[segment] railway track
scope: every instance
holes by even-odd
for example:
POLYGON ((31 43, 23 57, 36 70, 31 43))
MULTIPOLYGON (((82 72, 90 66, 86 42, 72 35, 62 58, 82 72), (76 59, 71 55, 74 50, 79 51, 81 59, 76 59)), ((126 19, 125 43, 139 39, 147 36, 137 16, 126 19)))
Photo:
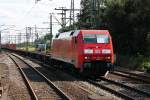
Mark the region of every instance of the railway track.
POLYGON ((40 72, 38 70, 31 66, 22 59, 15 55, 9 55, 9 56, 13 61, 16 65, 20 71, 21 74, 24 79, 25 82, 31 96, 31 97, 33 100, 46 99, 52 100, 52 99, 56 100, 56 99, 60 100, 59 99, 71 100, 71 98, 62 91, 56 86, 40 72))
MULTIPOLYGON (((104 77, 99 77, 97 81, 96 79, 96 81, 92 79, 88 79, 86 76, 86 79, 83 75, 82 79, 87 81, 89 83, 96 86, 97 87, 101 88, 109 92, 118 96, 119 97, 124 98, 122 99, 133 100, 148 99, 150 98, 150 94, 147 92, 131 87, 115 81, 108 79, 104 77)), ((41 64, 43 65, 47 67, 47 65, 45 64, 41 64)), ((81 75, 79 75, 78 78, 81 78, 81 75)))
POLYGON ((115 71, 110 74, 112 74, 124 77, 128 78, 139 81, 149 84, 150 84, 150 77, 145 75, 141 75, 129 72, 120 70, 115 70, 115 71))
MULTIPOLYGON (((122 99, 133 100, 137 100, 137 98, 133 96, 131 96, 122 92, 118 91, 113 88, 112 89, 113 86, 118 87, 120 88, 118 89, 123 88, 123 90, 129 90, 135 92, 136 92, 141 95, 143 95, 141 97, 145 98, 145 95, 147 98, 147 95, 149 99, 150 95, 150 94, 144 91, 139 90, 135 88, 133 88, 129 86, 122 84, 118 82, 116 82, 112 80, 106 79, 108 78, 101 77, 97 78, 101 81, 97 81, 96 79, 96 81, 92 78, 88 78, 88 76, 80 75, 76 77, 79 79, 84 80, 93 85, 100 88, 105 90, 109 92, 118 96, 119 97, 124 98, 122 99), (103 81, 108 82, 105 84, 110 84, 112 87, 110 88, 109 86, 105 85, 102 83, 100 82, 103 81)), ((45 64, 41 64, 44 65, 45 67, 49 67, 45 64)), ((75 75, 71 73, 70 73, 73 77, 75 75)))
MULTIPOLYGON (((110 79, 112 78, 102 77, 98 77, 97 81, 99 82, 92 81, 92 84, 96 84, 95 85, 105 89, 113 93, 115 93, 115 94, 127 99, 136 100, 146 99, 146 100, 150 99, 150 91, 148 90, 148 86, 150 89, 150 78, 149 76, 141 75, 130 72, 123 71, 119 70, 112 72, 109 74, 115 75, 120 77, 120 76, 130 80, 123 81, 119 80, 118 80, 114 78, 110 79), (139 89, 137 86, 135 89, 135 85, 144 85, 142 86, 146 85, 147 90, 143 89, 139 89), (122 92, 112 90, 113 88, 111 87, 115 87, 115 90, 120 89, 127 91, 131 91, 129 92, 124 93, 122 92), (114 84, 109 86, 105 85, 105 87, 102 82, 100 81, 102 81, 106 84, 114 84), (132 86, 129 85, 132 84, 132 86), (116 87, 117 85, 117 89, 116 87)), ((90 81, 91 83, 91 80, 90 81)))
POLYGON ((82 75, 81 75, 80 75, 76 77, 81 78, 81 76, 83 77, 82 78, 91 84, 95 85, 95 86, 105 90, 120 97, 124 99, 131 100, 139 100, 143 99, 146 100, 144 99, 148 100, 150 97, 150 92, 146 92, 146 91, 135 88, 124 84, 119 82, 114 81, 116 80, 111 80, 105 77, 98 76, 96 79, 92 77, 82 75))
MULTIPOLYGON (((38 67, 36 68, 35 69, 40 71, 40 74, 41 72, 44 76, 53 81, 53 83, 57 85, 57 87, 58 87, 67 94, 69 99, 74 100, 82 99, 86 100, 91 99, 89 100, 94 100, 91 98, 106 98, 104 99, 108 98, 108 99, 111 97, 105 97, 98 94, 85 88, 84 88, 78 84, 79 82, 79 81, 75 79, 75 80, 71 78, 72 82, 67 83, 69 82, 64 83, 66 82, 62 82, 66 80, 65 78, 69 77, 67 74, 67 76, 62 74, 61 72, 59 73, 60 72, 55 69, 50 69, 52 70, 48 69, 48 70, 44 68, 40 68, 38 67), (62 87, 66 88, 67 89, 63 89, 62 87), (77 83, 75 82, 73 81, 77 81, 77 83), (56 83, 60 83, 59 84, 58 84, 56 83), (58 78, 55 78, 56 77, 58 78), (60 79, 60 82, 59 81, 60 79), (61 83, 61 86, 60 84, 61 83), (69 86, 66 86, 67 85, 69 86), (74 89, 71 89, 72 88, 74 89)), ((25 60, 23 57, 24 61, 22 61, 30 66, 32 66, 32 63, 31 63, 27 61, 26 62, 26 58, 25 60)), ((21 60, 23 59, 16 55, 13 56, 19 57, 20 61, 21 60)), ((62 99, 66 100, 68 99, 64 98, 62 99)), ((35 65, 33 64, 33 66, 37 66, 35 65)), ((70 82, 70 79, 69 80, 70 82)))
POLYGON ((87 76, 81 75, 80 75, 76 77, 81 78, 83 79, 81 80, 84 80, 93 85, 100 88, 105 90, 113 94, 115 94, 115 95, 124 99, 131 100, 138 100, 145 99, 143 100, 147 99, 148 100, 150 97, 150 93, 148 92, 143 91, 129 86, 121 83, 119 82, 114 81, 116 80, 111 80, 104 77, 99 77, 95 79, 95 78, 87 76))
MULTIPOLYGON (((130 92, 128 92, 125 94, 129 96, 127 97, 131 97, 133 99, 138 100, 136 99, 146 98, 150 98, 150 93, 143 90, 138 89, 125 84, 118 82, 117 82, 114 80, 109 79, 105 77, 99 77, 99 78, 101 81, 96 82, 100 84, 103 82, 101 82, 102 80, 105 84, 110 83, 114 85, 107 86, 111 88, 114 86, 115 87, 120 87, 118 89, 121 90, 119 89, 130 91, 130 92), (136 95, 134 95, 134 94, 130 96, 130 94, 128 93, 136 93, 136 95)), ((117 88, 115 88, 116 89, 117 91, 117 88)))

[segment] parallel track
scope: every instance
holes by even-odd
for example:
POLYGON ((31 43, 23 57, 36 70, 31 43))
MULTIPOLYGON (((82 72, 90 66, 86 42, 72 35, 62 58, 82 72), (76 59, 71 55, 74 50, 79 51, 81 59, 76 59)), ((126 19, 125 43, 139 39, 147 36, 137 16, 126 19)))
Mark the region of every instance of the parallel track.
POLYGON ((83 79, 90 83, 107 91, 111 92, 111 93, 116 95, 122 98, 130 100, 137 100, 138 97, 129 96, 131 95, 129 93, 129 95, 118 91, 108 87, 102 84, 101 85, 101 81, 103 81, 109 83, 111 86, 111 84, 119 87, 125 90, 128 90, 133 91, 134 94, 135 92, 140 95, 142 96, 140 97, 145 97, 145 96, 149 98, 150 98, 150 93, 145 91, 140 90, 136 88, 123 84, 119 82, 117 82, 113 80, 108 79, 104 77, 98 77, 98 80, 100 80, 98 83, 96 79, 96 82, 94 77, 94 80, 93 77, 88 78, 90 77, 82 75, 81 75, 79 75, 79 78, 82 76, 82 78, 85 78, 83 79))
POLYGON ((99 77, 101 80, 106 81, 108 82, 122 87, 133 91, 144 95, 147 96, 149 96, 150 98, 150 93, 137 89, 133 87, 131 87, 127 85, 117 82, 113 80, 108 79, 103 77, 99 77))
POLYGON ((38 75, 43 79, 45 80, 45 81, 49 86, 51 88, 54 90, 53 93, 55 91, 59 98, 60 100, 60 98, 63 99, 67 100, 71 100, 69 96, 68 96, 56 86, 54 85, 56 84, 54 84, 40 72, 36 69, 30 65, 25 61, 19 57, 15 55, 9 55, 9 56, 13 61, 16 65, 20 71, 22 76, 23 76, 25 82, 30 94, 32 99, 35 100, 39 100, 39 98, 37 94, 33 88, 30 81, 27 76, 23 69, 22 69, 20 64, 17 62, 16 63, 16 59, 18 59, 23 63, 27 65, 30 69, 34 70, 37 74, 38 75))
POLYGON ((102 84, 101 83, 102 80, 103 81, 109 83, 110 83, 110 86, 112 84, 121 88, 125 89, 126 91, 126 89, 131 91, 135 92, 143 97, 145 97, 145 96, 150 98, 150 93, 137 89, 133 87, 131 87, 127 85, 117 82, 113 80, 108 79, 104 77, 99 77, 98 80, 101 80, 101 81, 98 81, 99 82, 92 80, 94 79, 88 79, 87 81, 92 84, 103 89, 112 93, 125 99, 130 100, 137 100, 137 98, 135 97, 133 97, 118 91, 108 87, 102 84))
POLYGON ((117 70, 111 73, 113 74, 124 77, 128 78, 139 81, 149 84, 150 84, 150 77, 149 76, 141 75, 129 72, 125 71, 117 70))
POLYGON ((105 90, 120 97, 124 99, 131 100, 136 100, 134 98, 120 92, 110 88, 104 85, 98 83, 92 80, 88 79, 87 82, 89 82, 91 84, 95 85, 96 87, 100 87, 100 88, 105 90))

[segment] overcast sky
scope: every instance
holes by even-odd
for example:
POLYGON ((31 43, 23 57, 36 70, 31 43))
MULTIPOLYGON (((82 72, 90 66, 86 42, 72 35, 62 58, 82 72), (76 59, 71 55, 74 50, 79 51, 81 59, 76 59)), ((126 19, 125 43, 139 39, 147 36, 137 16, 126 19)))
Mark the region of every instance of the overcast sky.
MULTIPOLYGON (((55 11, 54 8, 62 7, 70 8, 70 0, 42 0, 36 4, 34 0, 0 0, 0 28, 1 30, 5 27, 1 27, 1 25, 5 24, 6 25, 15 25, 18 27, 15 29, 19 29, 20 30, 26 27, 27 26, 34 26, 35 24, 39 27, 48 27, 48 25, 42 23, 45 22, 49 21, 49 14, 50 12, 54 12, 55 13, 59 11, 55 11)), ((80 0, 75 0, 75 8, 80 8, 80 0)), ((53 33, 56 33, 59 27, 56 25, 54 25, 53 28, 53 33)), ((57 17, 59 18, 58 14, 57 17)), ((55 19, 54 21, 56 22, 55 19)))

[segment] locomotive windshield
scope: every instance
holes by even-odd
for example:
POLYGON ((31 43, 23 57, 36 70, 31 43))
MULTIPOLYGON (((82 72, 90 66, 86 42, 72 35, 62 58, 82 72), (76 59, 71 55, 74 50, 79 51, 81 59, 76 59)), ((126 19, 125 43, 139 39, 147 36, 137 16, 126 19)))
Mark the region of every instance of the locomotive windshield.
POLYGON ((109 36, 104 34, 84 34, 83 36, 84 40, 84 43, 109 43, 109 36))

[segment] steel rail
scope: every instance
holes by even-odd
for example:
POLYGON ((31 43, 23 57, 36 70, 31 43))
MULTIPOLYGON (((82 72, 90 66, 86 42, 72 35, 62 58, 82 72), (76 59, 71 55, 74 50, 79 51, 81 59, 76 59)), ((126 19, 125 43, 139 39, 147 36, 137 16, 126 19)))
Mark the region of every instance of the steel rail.
POLYGON ((63 99, 67 100, 71 100, 71 98, 61 90, 54 84, 52 83, 54 82, 52 82, 44 75, 39 71, 33 67, 24 60, 19 57, 19 56, 12 54, 14 56, 21 60, 23 62, 31 68, 38 74, 45 79, 46 82, 59 94, 63 99))
POLYGON ((134 76, 130 76, 130 72, 129 74, 127 73, 121 72, 120 74, 120 71, 114 71, 116 72, 112 72, 110 73, 116 75, 120 76, 132 79, 139 81, 140 81, 150 84, 150 81, 140 78, 138 77, 140 76, 136 77, 135 78, 135 74, 134 76), (118 72, 119 72, 119 73, 118 74, 118 72), (123 73, 123 74, 122 75, 122 73, 123 73), (126 74, 126 75, 125 76, 125 74, 126 74))
POLYGON ((89 83, 94 85, 95 86, 100 87, 100 88, 112 93, 113 94, 114 94, 122 98, 129 100, 137 100, 132 97, 122 93, 110 88, 95 82, 95 81, 88 79, 87 82, 89 82, 89 83))
POLYGON ((9 56, 12 60, 19 70, 23 78, 28 90, 29 90, 30 95, 33 100, 39 100, 36 94, 29 81, 23 70, 21 68, 19 64, 17 64, 17 63, 11 55, 9 55, 9 56))
POLYGON ((149 96, 150 96, 150 93, 137 89, 133 87, 131 87, 127 85, 114 81, 103 77, 99 77, 99 79, 100 79, 107 82, 114 84, 127 89, 131 90, 144 95, 149 96))
POLYGON ((114 70, 116 71, 128 74, 130 74, 134 76, 145 77, 149 79, 150 79, 150 76, 145 75, 141 75, 131 72, 124 71, 116 69, 114 70))
POLYGON ((115 70, 115 71, 123 73, 128 74, 135 76, 137 76, 143 78, 150 79, 150 76, 145 75, 141 75, 134 73, 125 71, 119 70, 115 70))

